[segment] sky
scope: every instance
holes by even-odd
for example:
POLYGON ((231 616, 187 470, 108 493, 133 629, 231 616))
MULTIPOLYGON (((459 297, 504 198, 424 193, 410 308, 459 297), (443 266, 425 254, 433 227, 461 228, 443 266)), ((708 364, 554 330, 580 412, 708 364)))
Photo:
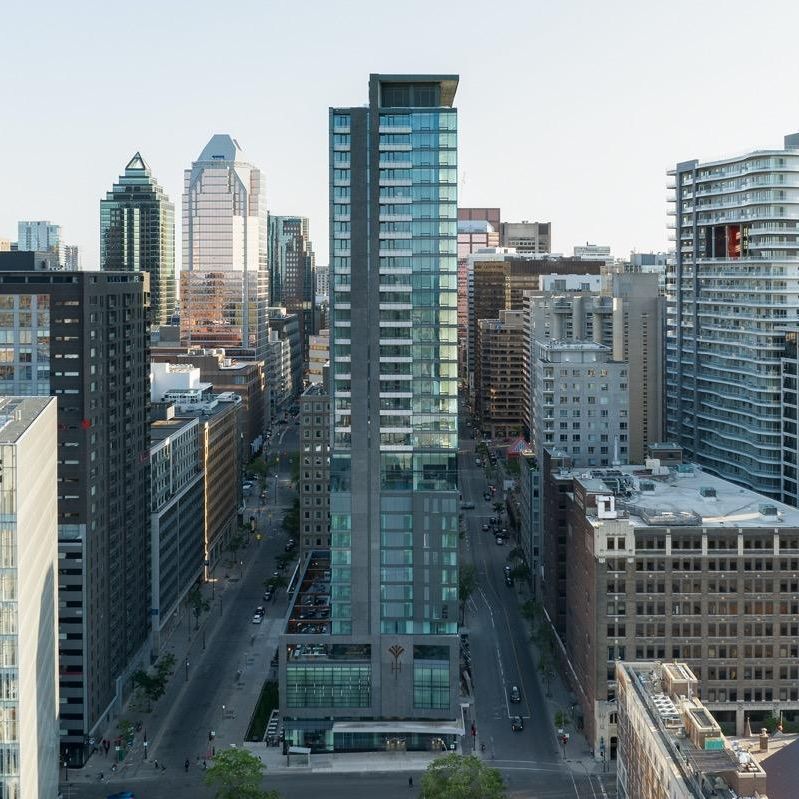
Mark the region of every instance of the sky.
POLYGON ((404 0, 390 3, 377 0, 238 0, 233 4, 199 0, 137 0, 136 4, 89 0, 5 3, 2 13, 3 43, 0 49, 0 153, 0 237, 15 239, 18 219, 48 219, 64 226, 64 242, 81 246, 83 268, 98 268, 99 202, 135 151, 140 151, 176 206, 176 241, 179 250, 182 176, 213 133, 231 133, 265 176, 271 213, 308 215, 318 264, 327 263, 327 108, 366 104, 369 73, 459 73, 459 206, 500 206, 504 220, 552 221, 553 251, 570 254, 573 246, 587 241, 610 245, 614 255, 667 248, 666 171, 680 160, 720 158, 735 153, 781 145, 785 134, 799 131, 799 61, 796 57, 799 4, 796 0, 492 0, 404 0))

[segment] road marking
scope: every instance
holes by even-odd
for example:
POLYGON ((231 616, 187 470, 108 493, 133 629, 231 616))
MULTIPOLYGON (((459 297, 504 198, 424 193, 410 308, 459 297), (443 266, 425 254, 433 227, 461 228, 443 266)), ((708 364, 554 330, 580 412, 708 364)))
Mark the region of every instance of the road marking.
POLYGON ((505 679, 504 670, 499 642, 499 638, 495 624, 493 611, 484 591, 481 585, 478 590, 489 612, 492 628, 494 629, 496 645, 495 649, 505 697, 505 703, 508 719, 511 716, 507 692, 507 684, 505 679))

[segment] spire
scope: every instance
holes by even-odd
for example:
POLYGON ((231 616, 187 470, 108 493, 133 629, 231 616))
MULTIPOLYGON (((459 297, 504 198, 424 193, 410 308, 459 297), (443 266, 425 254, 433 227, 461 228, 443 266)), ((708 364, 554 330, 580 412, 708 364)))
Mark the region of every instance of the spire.
POLYGON ((148 170, 148 166, 147 166, 139 152, 137 151, 125 167, 125 171, 132 170, 148 170))

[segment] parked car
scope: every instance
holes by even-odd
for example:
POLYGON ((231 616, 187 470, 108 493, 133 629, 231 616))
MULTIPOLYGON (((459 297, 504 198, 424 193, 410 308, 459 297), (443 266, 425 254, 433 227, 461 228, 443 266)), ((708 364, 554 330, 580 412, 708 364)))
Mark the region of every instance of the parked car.
POLYGON ((503 538, 501 537, 497 537, 495 540, 497 545, 501 546, 504 545, 505 542, 503 538))
POLYGON ((507 587, 512 587, 514 584, 513 578, 508 574, 506 574, 504 580, 505 578, 505 583, 507 587))
POLYGON ((285 544, 284 549, 285 552, 292 552, 296 545, 294 541, 290 540, 285 544))
POLYGON ((262 596, 263 601, 269 601, 273 598, 273 593, 272 589, 268 589, 264 592, 263 597, 262 596))
POLYGON ((508 564, 506 564, 503 569, 506 575, 510 575, 510 574, 512 570, 511 566, 508 564))
POLYGON ((464 502, 460 505, 462 509, 467 510, 474 509, 476 505, 472 502, 464 502))
POLYGON ((262 622, 263 616, 259 614, 255 614, 252 618, 252 623, 255 624, 261 624, 262 622))
POLYGON ((510 691, 510 701, 513 703, 521 703, 521 695, 518 686, 512 685, 510 691))
POLYGON ((523 720, 521 716, 512 716, 511 719, 511 723, 512 731, 516 732, 517 731, 522 731, 524 728, 524 724, 523 720))
POLYGON ((265 610, 264 606, 258 606, 255 610, 255 614, 258 614, 262 616, 265 615, 265 610))
POLYGON ((478 468, 479 467, 482 465, 481 459, 479 458, 475 458, 475 464, 478 468))
POLYGON ((488 524, 483 524, 482 527, 482 531, 488 531, 489 529, 489 528, 488 524))

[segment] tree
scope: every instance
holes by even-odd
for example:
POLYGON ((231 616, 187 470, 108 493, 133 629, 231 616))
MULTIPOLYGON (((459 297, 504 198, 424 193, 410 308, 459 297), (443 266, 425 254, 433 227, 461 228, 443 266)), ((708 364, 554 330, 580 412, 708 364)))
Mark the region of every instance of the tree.
POLYGON ((195 626, 195 630, 199 630, 199 620, 203 612, 207 612, 210 608, 209 602, 205 599, 199 586, 195 586, 190 592, 188 596, 188 601, 195 616, 196 625, 195 626))
POLYGON ((167 653, 155 665, 153 673, 139 668, 132 676, 132 681, 140 690, 147 700, 147 712, 151 711, 152 702, 156 702, 164 695, 169 678, 172 674, 175 659, 173 654, 167 653))
POLYGON ((522 547, 517 546, 510 550, 508 556, 508 560, 525 560, 525 553, 522 547))
POLYGON ((284 516, 282 521, 282 525, 284 529, 290 536, 298 534, 300 525, 300 515, 299 498, 295 498, 292 507, 284 516))
POLYGON ((530 570, 526 563, 523 562, 516 565, 511 571, 511 575, 512 579, 517 580, 529 580, 530 576, 530 570))
POLYGON ((493 504, 493 508, 499 515, 504 509, 504 502, 500 501, 495 501, 493 504))
POLYGON ((205 784, 216 790, 216 799, 280 799, 277 791, 264 791, 261 786, 265 767, 259 758, 245 749, 236 748, 219 751, 203 777, 205 784))
POLYGON ((465 756, 450 754, 436 759, 431 763, 422 777, 422 792, 425 799, 506 799, 507 794, 499 770, 488 766, 474 755, 465 756))
POLYGON ((244 536, 240 533, 235 533, 228 541, 227 549, 233 554, 234 562, 237 561, 237 552, 244 547, 246 542, 244 536))
POLYGON ((551 681, 554 676, 554 666, 551 653, 546 650, 542 650, 539 657, 538 670, 545 684, 547 697, 551 697, 551 681))
POLYGON ((569 716, 566 712, 562 710, 558 710, 554 716, 554 723, 556 728, 560 730, 568 726, 570 722, 569 716))
POLYGON ((270 578, 263 583, 264 587, 273 591, 275 591, 281 588, 285 588, 288 584, 286 577, 282 575, 278 575, 270 578))

